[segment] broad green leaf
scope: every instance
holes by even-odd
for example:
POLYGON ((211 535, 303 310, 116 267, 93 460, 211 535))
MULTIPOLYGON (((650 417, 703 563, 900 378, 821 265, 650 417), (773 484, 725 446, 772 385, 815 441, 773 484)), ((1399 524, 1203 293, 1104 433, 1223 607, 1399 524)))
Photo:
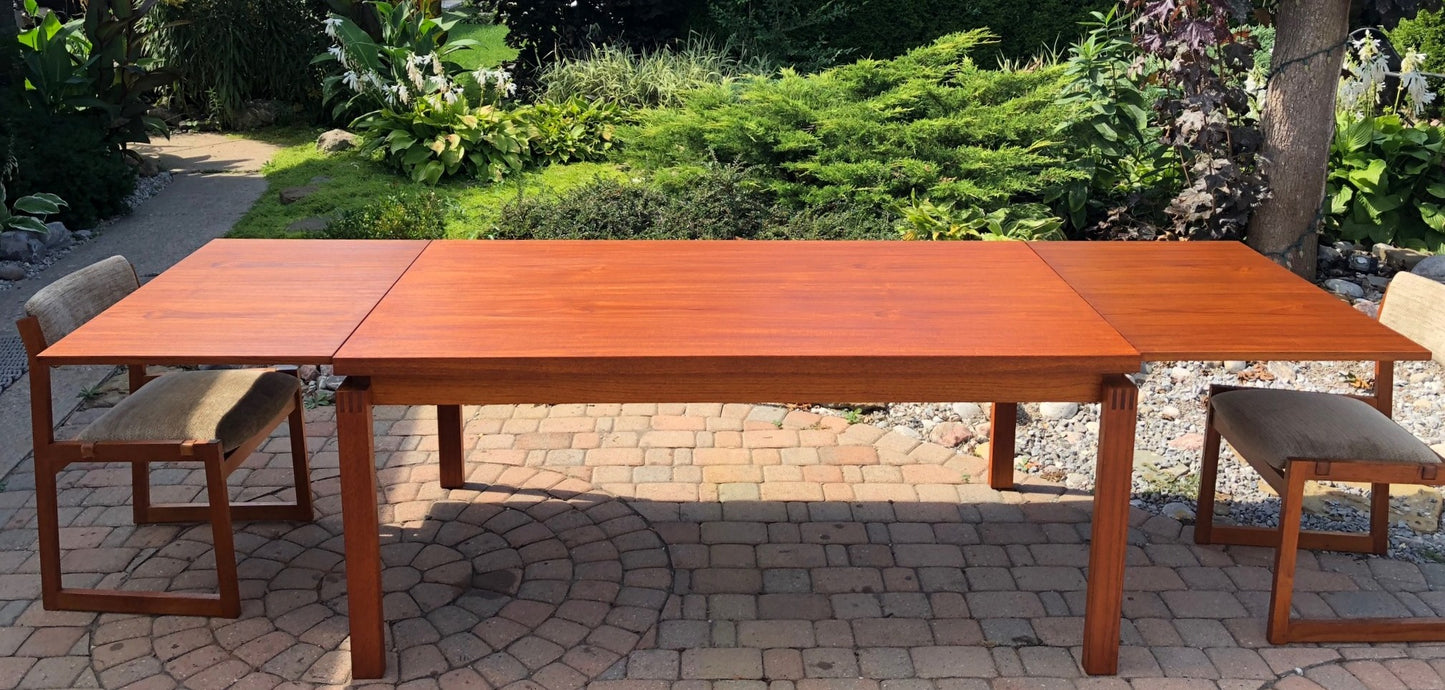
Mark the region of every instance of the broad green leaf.
POLYGON ((29 216, 23 216, 15 215, 6 220, 6 226, 11 229, 15 229, 42 235, 48 235, 49 231, 45 224, 39 219, 29 216))
POLYGON ((17 199, 13 205, 14 210, 23 212, 34 215, 45 216, 55 214, 60 212, 60 206, 51 200, 32 195, 17 199))

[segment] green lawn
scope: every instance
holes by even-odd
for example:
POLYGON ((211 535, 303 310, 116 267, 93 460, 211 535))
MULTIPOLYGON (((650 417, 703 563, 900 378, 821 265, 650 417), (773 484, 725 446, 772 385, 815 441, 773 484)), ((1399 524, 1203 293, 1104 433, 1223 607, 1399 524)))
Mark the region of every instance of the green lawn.
POLYGON ((506 61, 514 60, 518 54, 516 50, 506 45, 504 41, 509 29, 504 25, 460 24, 450 32, 450 39, 471 39, 480 43, 477 47, 459 51, 454 57, 457 63, 469 70, 474 70, 480 67, 494 67, 506 61))
MULTIPOLYGON (((327 155, 316 150, 313 131, 304 142, 282 149, 262 170, 269 184, 267 192, 236 225, 230 234, 234 237, 289 237, 306 235, 286 230, 293 222, 312 217, 332 217, 341 211, 363 207, 369 202, 400 192, 426 190, 427 186, 415 183, 376 163, 352 152, 327 155), (281 205, 279 197, 281 190, 315 184, 317 191, 290 205, 281 205)), ((436 186, 437 191, 454 199, 460 210, 448 223, 448 236, 456 238, 485 237, 491 233, 503 205, 520 194, 528 196, 555 194, 602 177, 620 178, 625 176, 616 165, 602 163, 576 163, 517 174, 498 185, 469 180, 448 181, 436 186)), ((287 133, 287 139, 297 140, 296 134, 287 133)))

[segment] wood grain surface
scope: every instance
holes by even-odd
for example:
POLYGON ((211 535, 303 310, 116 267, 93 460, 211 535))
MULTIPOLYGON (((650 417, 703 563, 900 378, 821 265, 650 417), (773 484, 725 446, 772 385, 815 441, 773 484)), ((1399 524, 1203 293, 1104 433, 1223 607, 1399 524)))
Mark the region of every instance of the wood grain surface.
MULTIPOLYGON (((553 402, 558 387, 586 385, 599 402, 610 400, 598 382, 640 380, 656 395, 670 395, 657 384, 722 392, 730 375, 751 382, 738 395, 764 394, 783 387, 774 377, 789 378, 812 394, 829 392, 827 377, 865 376, 870 362, 900 384, 872 392, 856 382, 838 382, 839 394, 901 394, 925 380, 986 376, 1018 367, 1095 381, 1090 396, 1096 399, 1101 374, 1135 371, 1139 354, 1022 243, 756 242, 506 242, 434 241, 336 355, 337 373, 375 376, 378 399, 389 399, 380 377, 476 377, 525 392, 533 375, 535 402, 553 402)), ((938 383, 925 395, 943 394, 938 383)))
POLYGON ((1417 360, 1430 358, 1424 349, 1238 242, 1144 243, 1104 242, 1036 242, 1028 245, 1150 361, 1197 360, 1417 360))
POLYGON ((426 241, 244 240, 219 239, 209 243, 96 318, 45 350, 39 359, 50 364, 230 364, 329 363, 335 352, 427 245, 426 241))

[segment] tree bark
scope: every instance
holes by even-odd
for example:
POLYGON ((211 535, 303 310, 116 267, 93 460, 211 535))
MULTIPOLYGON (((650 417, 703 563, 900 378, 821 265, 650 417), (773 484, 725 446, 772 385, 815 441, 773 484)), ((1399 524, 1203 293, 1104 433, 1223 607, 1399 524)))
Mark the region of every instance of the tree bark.
POLYGON ((1247 232, 1249 246, 1302 276, 1313 279, 1316 273, 1317 240, 1328 169, 1329 149, 1334 130, 1335 99, 1348 31, 1350 0, 1281 0, 1276 16, 1276 41, 1271 62, 1271 75, 1262 116, 1264 170, 1273 196, 1256 210, 1247 232))

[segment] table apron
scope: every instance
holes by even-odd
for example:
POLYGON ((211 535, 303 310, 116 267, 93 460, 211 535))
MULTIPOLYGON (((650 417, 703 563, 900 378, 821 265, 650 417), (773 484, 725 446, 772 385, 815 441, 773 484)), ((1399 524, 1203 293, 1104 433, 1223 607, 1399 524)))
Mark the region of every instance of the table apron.
POLYGON ((1099 402, 1105 375, 1094 372, 1003 372, 955 375, 943 370, 927 375, 903 376, 854 371, 844 376, 789 375, 741 371, 725 375, 691 376, 639 373, 623 377, 581 373, 566 375, 539 373, 520 375, 515 372, 477 372, 464 376, 381 375, 369 377, 373 401, 377 404, 408 405, 729 402, 803 402, 826 403, 867 402, 1038 402, 1099 402))

